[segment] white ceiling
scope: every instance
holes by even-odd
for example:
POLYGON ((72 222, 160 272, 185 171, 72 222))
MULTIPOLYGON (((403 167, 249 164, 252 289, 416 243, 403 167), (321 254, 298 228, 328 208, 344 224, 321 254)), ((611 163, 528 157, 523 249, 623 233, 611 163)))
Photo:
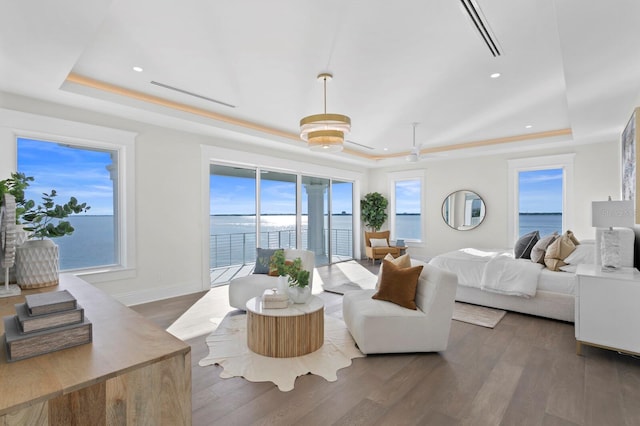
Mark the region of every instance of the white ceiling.
POLYGON ((303 142, 294 140, 301 117, 322 112, 322 84, 316 81, 316 74, 329 70, 335 77, 327 86, 327 111, 349 115, 353 124, 347 139, 374 149, 348 144, 349 151, 331 155, 337 160, 372 165, 401 161, 412 146, 412 122, 419 122, 415 139, 425 150, 471 143, 525 136, 523 141, 443 152, 440 157, 567 143, 586 143, 617 140, 634 107, 640 103, 640 2, 636 0, 476 0, 504 54, 494 58, 474 29, 459 0, 336 1, 284 0, 191 0, 171 1, 145 0, 38 0, 3 0, 0 21, 0 90, 183 129, 244 139, 290 150, 307 150, 303 142), (249 127, 136 99, 130 95, 134 92, 250 123, 249 127), (127 90, 124 96, 66 81, 69 73, 127 90), (238 106, 231 108, 152 85, 152 80, 238 106), (376 161, 365 157, 383 157, 396 154, 396 159, 376 161), (552 137, 546 132, 563 131, 568 134, 552 137), (497 80, 488 76, 496 71, 502 74, 497 80), (528 139, 527 135, 539 133, 544 137, 528 139), (133 72, 132 66, 141 66, 144 72, 133 72))

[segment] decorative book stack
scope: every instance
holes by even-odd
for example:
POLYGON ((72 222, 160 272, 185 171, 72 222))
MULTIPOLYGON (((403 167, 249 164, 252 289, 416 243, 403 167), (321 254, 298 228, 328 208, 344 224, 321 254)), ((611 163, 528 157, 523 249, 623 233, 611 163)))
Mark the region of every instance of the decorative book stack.
POLYGON ((24 296, 26 302, 15 305, 16 315, 4 317, 5 337, 8 361, 15 361, 91 342, 92 338, 92 324, 84 315, 84 311, 73 296, 66 290, 24 296))
POLYGON ((268 309, 280 309, 287 308, 289 299, 287 295, 279 292, 277 288, 272 288, 264 291, 262 298, 263 308, 268 309))

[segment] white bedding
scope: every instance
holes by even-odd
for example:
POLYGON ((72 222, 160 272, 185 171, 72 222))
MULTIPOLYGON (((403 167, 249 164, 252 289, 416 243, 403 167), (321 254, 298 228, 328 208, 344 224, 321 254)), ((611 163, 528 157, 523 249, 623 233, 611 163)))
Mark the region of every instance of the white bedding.
POLYGON ((556 292, 572 295, 575 284, 575 275, 567 272, 554 272, 547 269, 542 265, 534 263, 527 259, 514 259, 511 250, 482 250, 466 248, 439 255, 432 259, 429 263, 457 274, 460 285, 471 287, 506 295, 513 295, 527 298, 534 297, 538 290, 556 292))

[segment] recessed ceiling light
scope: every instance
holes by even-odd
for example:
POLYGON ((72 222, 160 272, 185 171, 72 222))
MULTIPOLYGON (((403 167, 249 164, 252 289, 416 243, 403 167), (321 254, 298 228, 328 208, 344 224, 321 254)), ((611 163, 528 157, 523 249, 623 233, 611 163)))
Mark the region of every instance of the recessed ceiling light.
POLYGON ((501 76, 501 74, 497 72, 492 74, 489 76, 493 79, 495 79, 501 76))
POLYGON ((526 125, 525 128, 528 129, 532 128, 533 126, 529 124, 530 125, 526 125))
POLYGON ((382 151, 388 151, 388 148, 386 147, 382 149, 384 150, 382 151))
POLYGON ((138 72, 142 72, 143 70, 144 69, 138 66, 134 66, 133 69, 134 71, 138 72))

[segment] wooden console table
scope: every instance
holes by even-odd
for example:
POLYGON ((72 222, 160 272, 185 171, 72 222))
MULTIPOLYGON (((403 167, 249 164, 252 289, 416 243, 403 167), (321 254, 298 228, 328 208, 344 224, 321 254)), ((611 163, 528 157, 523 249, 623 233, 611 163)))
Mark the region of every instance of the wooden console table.
POLYGON ((261 355, 280 358, 302 356, 318 350, 324 344, 324 305, 322 299, 313 295, 308 302, 303 304, 289 304, 289 308, 279 309, 263 309, 261 297, 255 297, 246 302, 247 314, 247 343, 250 350, 261 355))
MULTIPOLYGON (((144 424, 191 425, 191 354, 189 346, 95 287, 75 276, 62 274, 58 286, 42 289, 23 291, 22 295, 0 299, 0 315, 5 316, 15 314, 14 304, 23 302, 26 294, 67 289, 76 298, 93 326, 93 343, 10 363, 6 362, 6 350, 3 344, 0 350, 0 425, 129 425, 144 424)), ((0 320, 0 331, 4 334, 3 324, 0 320)))

